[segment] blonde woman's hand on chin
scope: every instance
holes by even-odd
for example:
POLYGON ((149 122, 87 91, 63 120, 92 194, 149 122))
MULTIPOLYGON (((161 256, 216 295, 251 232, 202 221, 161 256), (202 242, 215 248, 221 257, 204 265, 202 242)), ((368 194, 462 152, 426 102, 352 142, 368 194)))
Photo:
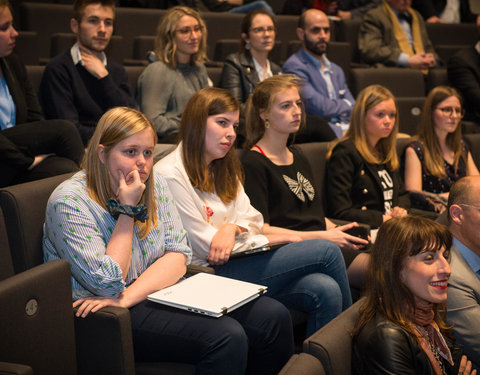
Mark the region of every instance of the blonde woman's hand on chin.
POLYGON ((120 204, 125 204, 135 206, 138 204, 146 187, 144 183, 141 181, 140 176, 138 170, 133 170, 125 176, 121 170, 118 170, 118 187, 116 197, 120 204))

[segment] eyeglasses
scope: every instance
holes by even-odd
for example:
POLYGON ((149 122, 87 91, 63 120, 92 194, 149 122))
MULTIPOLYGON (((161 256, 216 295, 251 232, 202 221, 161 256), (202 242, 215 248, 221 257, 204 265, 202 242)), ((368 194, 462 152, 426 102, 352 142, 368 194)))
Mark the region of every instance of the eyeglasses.
POLYGON ((203 32, 203 27, 199 25, 192 27, 186 27, 181 29, 175 30, 175 32, 183 36, 191 35, 193 33, 197 34, 203 32))
POLYGON ((272 33, 276 31, 276 28, 273 26, 270 26, 266 27, 260 27, 250 28, 249 31, 253 31, 253 33, 258 34, 264 34, 267 32, 268 32, 272 33))
POLYGON ((454 114, 462 119, 464 114, 462 109, 458 107, 437 107, 438 110, 440 110, 443 116, 450 117, 454 114))

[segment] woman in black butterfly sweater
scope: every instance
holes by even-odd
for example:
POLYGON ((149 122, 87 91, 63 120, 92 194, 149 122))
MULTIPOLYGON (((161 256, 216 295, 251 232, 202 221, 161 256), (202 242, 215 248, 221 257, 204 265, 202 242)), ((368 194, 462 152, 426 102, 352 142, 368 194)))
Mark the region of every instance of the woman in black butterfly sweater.
POLYGON ((247 129, 247 145, 249 149, 242 158, 245 172, 245 190, 253 206, 263 214, 265 226, 271 233, 277 230, 282 233, 287 229, 300 236, 303 240, 314 239, 327 239, 341 247, 347 268, 350 284, 354 286, 361 286, 368 255, 358 251, 368 242, 360 238, 351 235, 345 232, 359 224, 351 223, 341 226, 336 226, 323 216, 322 203, 314 182, 309 163, 299 148, 293 146, 287 147, 287 142, 290 135, 296 133, 302 125, 302 112, 303 108, 299 93, 300 84, 294 75, 279 75, 267 79, 260 83, 247 103, 246 119, 247 129))

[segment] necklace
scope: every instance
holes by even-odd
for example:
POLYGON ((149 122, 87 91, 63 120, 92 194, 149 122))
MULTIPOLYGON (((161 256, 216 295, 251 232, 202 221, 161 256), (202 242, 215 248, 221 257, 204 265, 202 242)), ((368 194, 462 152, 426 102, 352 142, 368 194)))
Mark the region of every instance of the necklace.
POLYGON ((423 336, 427 339, 428 343, 429 343, 430 349, 434 356, 436 361, 438 364, 441 370, 443 375, 447 375, 446 372, 443 361, 441 359, 437 349, 434 345, 428 333, 423 327, 419 327, 423 336))

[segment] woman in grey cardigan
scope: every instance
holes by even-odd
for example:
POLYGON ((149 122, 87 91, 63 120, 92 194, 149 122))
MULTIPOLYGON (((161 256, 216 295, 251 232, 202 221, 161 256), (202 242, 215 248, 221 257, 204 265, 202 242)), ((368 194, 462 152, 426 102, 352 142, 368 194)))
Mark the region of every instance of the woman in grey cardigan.
POLYGON ((211 85, 204 62, 206 58, 206 48, 207 32, 205 24, 198 12, 188 7, 176 6, 168 10, 159 23, 155 44, 156 61, 149 65, 140 76, 138 81, 137 100, 140 109, 154 124, 160 142, 176 142, 181 115, 187 102, 196 91, 211 85))

